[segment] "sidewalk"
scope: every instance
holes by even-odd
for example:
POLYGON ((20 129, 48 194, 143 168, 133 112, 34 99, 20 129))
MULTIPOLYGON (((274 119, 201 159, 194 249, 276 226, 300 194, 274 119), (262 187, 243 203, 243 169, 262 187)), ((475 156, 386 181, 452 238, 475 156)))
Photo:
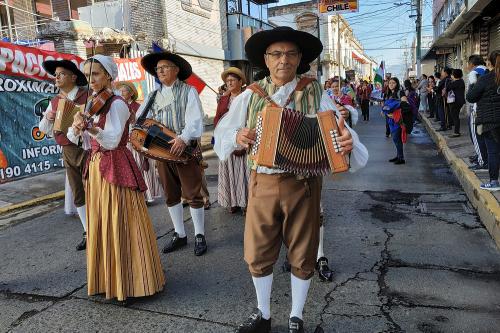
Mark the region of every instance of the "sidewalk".
MULTIPOLYGON (((50 200, 60 199, 64 197, 65 175, 65 169, 58 171, 21 179, 6 183, 0 185, 0 215, 16 210, 27 207, 37 205, 50 200)), ((213 133, 213 125, 207 125, 201 139, 201 143, 203 152, 207 152, 212 149, 211 140, 213 133)))
POLYGON ((470 163, 468 157, 474 154, 473 146, 469 136, 467 118, 461 118, 461 136, 457 138, 450 138, 447 136, 454 131, 439 132, 435 131, 440 127, 439 122, 427 118, 425 115, 421 118, 431 137, 447 160, 454 173, 460 182, 470 201, 478 213, 483 223, 500 249, 500 191, 494 192, 490 192, 480 189, 480 184, 489 180, 489 175, 487 170, 474 172, 469 169, 470 163))

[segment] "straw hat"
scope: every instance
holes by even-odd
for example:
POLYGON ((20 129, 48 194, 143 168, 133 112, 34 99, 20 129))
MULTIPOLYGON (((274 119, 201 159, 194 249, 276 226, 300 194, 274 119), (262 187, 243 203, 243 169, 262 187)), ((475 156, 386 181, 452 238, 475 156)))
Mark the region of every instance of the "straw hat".
POLYGON ((116 83, 116 89, 120 89, 123 86, 125 86, 129 88, 129 89, 132 93, 132 100, 135 101, 138 97, 138 92, 135 86, 132 82, 125 81, 121 81, 121 82, 116 83))
POLYGON ((223 81, 226 81, 226 79, 229 74, 233 74, 237 76, 242 80, 242 84, 245 85, 246 83, 246 79, 245 75, 239 68, 235 67, 230 67, 223 72, 222 71, 221 77, 223 81))

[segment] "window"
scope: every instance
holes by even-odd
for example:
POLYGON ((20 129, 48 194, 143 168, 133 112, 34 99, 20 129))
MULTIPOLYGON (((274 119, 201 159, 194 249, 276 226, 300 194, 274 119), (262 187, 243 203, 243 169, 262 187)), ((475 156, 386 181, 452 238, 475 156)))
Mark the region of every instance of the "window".
POLYGON ((240 11, 239 4, 239 0, 228 0, 227 3, 227 12, 230 13, 236 13, 240 11))
POLYGON ((248 15, 249 13, 249 6, 248 2, 250 1, 247 0, 241 0, 241 12, 244 14, 248 15))
POLYGON ((260 6, 255 3, 251 1, 249 1, 250 9, 250 16, 257 19, 260 19, 260 6))

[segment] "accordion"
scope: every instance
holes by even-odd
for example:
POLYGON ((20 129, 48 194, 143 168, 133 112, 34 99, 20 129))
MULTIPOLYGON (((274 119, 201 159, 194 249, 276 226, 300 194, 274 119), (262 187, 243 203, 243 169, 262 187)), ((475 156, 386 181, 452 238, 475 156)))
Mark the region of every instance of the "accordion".
POLYGON ((58 132, 62 132, 66 135, 68 131, 68 128, 72 126, 74 119, 75 114, 81 110, 81 106, 77 105, 71 100, 62 98, 60 99, 58 104, 55 118, 53 128, 54 131, 58 132))
POLYGON ((273 168, 277 168, 294 174, 308 176, 318 176, 346 171, 350 168, 346 156, 342 155, 337 140, 340 134, 335 114, 332 110, 318 113, 314 115, 305 115, 293 110, 271 106, 267 106, 264 110, 257 115, 256 134, 255 144, 251 147, 250 156, 258 165, 273 168))

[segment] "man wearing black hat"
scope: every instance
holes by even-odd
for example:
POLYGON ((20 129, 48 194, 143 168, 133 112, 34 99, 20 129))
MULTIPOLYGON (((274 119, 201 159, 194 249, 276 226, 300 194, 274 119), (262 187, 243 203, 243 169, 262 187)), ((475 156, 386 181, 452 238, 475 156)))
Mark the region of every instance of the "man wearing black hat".
MULTIPOLYGON (((147 54, 141 61, 142 66, 152 75, 159 79, 161 86, 150 94, 139 110, 138 114, 145 112, 177 134, 176 138, 172 142, 171 152, 177 155, 181 155, 188 144, 198 140, 201 136, 203 131, 203 112, 200 100, 196 89, 184 82, 192 73, 191 65, 184 58, 169 52, 147 54)), ((195 232, 195 245, 194 252, 196 256, 202 256, 207 250, 207 246, 204 233, 204 202, 200 191, 202 184, 202 168, 196 159, 190 159, 187 164, 158 161, 157 167, 166 198, 166 202, 175 230, 172 241, 163 248, 163 253, 170 253, 188 244, 184 226, 183 209, 181 197, 185 198, 189 205, 195 232)))
POLYGON ((72 61, 66 60, 49 60, 41 63, 46 72, 55 77, 55 84, 60 90, 59 94, 52 99, 39 125, 40 130, 54 137, 55 141, 62 147, 62 155, 74 201, 80 219, 84 229, 83 238, 76 248, 78 251, 86 249, 86 218, 85 195, 84 187, 82 179, 82 175, 86 154, 85 150, 80 147, 69 140, 65 133, 57 131, 53 131, 53 127, 58 104, 63 99, 68 99, 79 105, 85 104, 87 95, 87 91, 83 86, 87 85, 87 80, 84 75, 72 61))
MULTIPOLYGON (((249 198, 246 217, 244 241, 244 256, 251 274, 256 292, 258 305, 251 315, 236 331, 240 333, 261 333, 270 332, 271 326, 270 300, 273 277, 273 267, 277 260, 282 243, 288 248, 288 257, 291 267, 292 305, 288 327, 290 333, 304 332, 302 314, 311 279, 314 274, 319 237, 320 219, 321 177, 296 176, 278 169, 267 168, 250 161, 252 168, 249 190, 249 198)), ((325 93, 320 83, 313 79, 306 79, 296 75, 307 72, 310 64, 321 52, 323 47, 321 41, 309 33, 298 31, 288 27, 278 27, 272 30, 262 31, 255 34, 247 41, 245 48, 248 58, 255 67, 268 68, 270 75, 257 82, 258 86, 250 87, 233 100, 229 111, 219 123, 214 132, 215 140, 214 148, 220 159, 224 160, 236 149, 245 148, 254 143, 257 113, 263 109, 270 100, 279 106, 293 109, 300 113, 313 115, 320 111, 337 110, 341 129, 344 122, 332 101, 325 93)), ((360 142, 355 132, 346 126, 340 133, 339 143, 344 154, 351 152, 351 170, 365 166, 368 156, 366 149, 360 142)))

